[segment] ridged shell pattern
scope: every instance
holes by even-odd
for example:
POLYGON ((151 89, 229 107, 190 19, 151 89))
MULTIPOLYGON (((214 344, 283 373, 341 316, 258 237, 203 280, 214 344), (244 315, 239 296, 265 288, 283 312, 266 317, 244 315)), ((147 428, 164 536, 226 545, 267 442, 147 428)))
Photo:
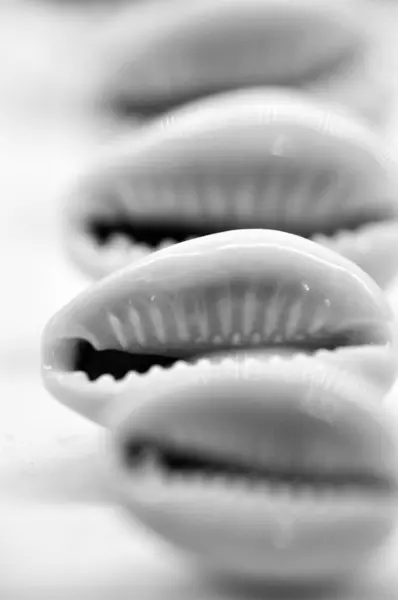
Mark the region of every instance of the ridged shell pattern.
POLYGON ((145 181, 137 178, 129 182, 127 178, 115 182, 115 188, 112 192, 115 218, 121 213, 130 218, 134 225, 145 224, 174 221, 208 227, 241 228, 262 222, 265 227, 308 233, 327 227, 343 229, 345 220, 377 215, 377 209, 364 201, 367 192, 366 181, 361 190, 350 181, 354 176, 349 170, 343 176, 332 169, 317 172, 310 168, 306 170, 292 166, 289 170, 285 165, 278 167, 264 165, 253 172, 219 174, 222 169, 213 174, 178 173, 175 177, 153 177, 145 181), (354 189, 356 197, 352 195, 354 189))
MULTIPOLYGON (((174 95, 181 86, 189 92, 206 77, 211 83, 213 70, 217 60, 220 81, 227 63, 235 76, 238 62, 247 77, 235 83, 230 91, 205 87, 203 93, 213 94, 213 98, 195 100, 195 94, 179 97, 186 106, 175 111, 170 106, 160 125, 166 132, 148 153, 146 167, 132 145, 130 164, 112 177, 112 159, 95 173, 94 180, 102 179, 101 185, 91 187, 91 181, 76 199, 77 211, 87 202, 85 211, 102 216, 112 204, 114 216, 128 217, 136 228, 149 222, 171 224, 175 220, 204 226, 203 234, 226 229, 257 226, 280 229, 309 236, 324 232, 325 224, 333 231, 349 229, 354 217, 377 216, 377 210, 392 190, 378 188, 371 170, 376 169, 377 157, 372 153, 377 145, 370 128, 347 107, 350 103, 350 80, 359 78, 369 97, 378 95, 377 85, 369 85, 367 70, 375 71, 374 61, 370 57, 372 23, 358 23, 355 6, 318 6, 317 2, 271 7, 256 1, 250 5, 240 0, 232 3, 189 5, 178 15, 165 10, 165 22, 160 25, 152 17, 146 22, 148 39, 144 35, 133 42, 130 61, 123 76, 128 95, 144 102, 174 95), (303 125, 306 138, 315 131, 315 136, 332 123, 332 134, 344 142, 351 142, 364 157, 368 152, 369 168, 362 165, 362 175, 358 176, 361 160, 342 151, 338 169, 319 168, 318 158, 323 154, 323 165, 327 165, 329 153, 325 146, 311 155, 314 164, 303 165, 299 159, 309 154, 311 143, 299 148, 290 166, 278 164, 278 147, 270 165, 266 152, 258 152, 265 163, 256 170, 240 170, 236 163, 226 177, 223 170, 233 151, 245 157, 252 137, 253 147, 258 147, 258 136, 230 135, 242 119, 242 113, 232 107, 252 68, 257 69, 264 70, 266 64, 276 69, 268 82, 252 80, 259 98, 251 113, 257 119, 263 94, 263 111, 267 116, 277 114, 282 129, 281 142, 283 147, 283 112, 288 124, 303 125), (334 55, 343 39, 348 45, 354 64, 348 73, 345 63, 332 78, 326 67, 325 77, 316 77, 309 87, 292 82, 299 92, 277 87, 281 61, 294 73, 298 68, 294 61, 317 62, 323 53, 334 55), (230 137, 227 146, 213 156, 211 146, 203 173, 187 166, 184 149, 179 156, 170 151, 177 138, 191 144, 190 158, 194 157, 198 130, 218 132, 224 127, 230 137), (250 30, 255 29, 260 49, 275 46, 276 56, 266 50, 266 61, 253 60, 250 30), (292 55, 279 40, 278 26, 290 40, 297 36, 298 47, 292 55), (336 39, 327 50, 325 38, 320 46, 319 36, 324 27, 336 32, 336 39), (218 94, 225 106, 213 117, 209 106, 218 94), (306 10, 318 52, 311 51, 312 43, 306 33, 306 10), (226 47, 237 53, 244 62, 230 60, 226 47), (334 13, 339 24, 336 31, 330 19, 334 13), (281 22, 276 17, 276 29, 270 25, 280 10, 281 22), (205 61, 210 40, 215 45, 205 61), (179 80, 180 67, 184 73, 185 83, 179 80), (234 23, 233 37, 226 23, 234 23), (195 15, 202 15, 199 30, 195 15), (164 156, 156 163, 164 147, 164 156), (191 53, 189 59, 183 48, 191 53)), ((99 277, 157 250, 182 240, 166 231, 164 238, 153 242, 114 232, 103 245, 80 224, 72 217, 67 242, 71 258, 94 277, 99 277), (75 228, 79 228, 80 240, 71 241, 75 228)), ((332 247, 357 262, 384 286, 393 276, 394 267, 378 269, 370 259, 368 250, 355 249, 357 231, 351 231, 351 240, 343 244, 319 237, 315 239, 332 247)), ((134 131, 131 142, 152 128, 154 121, 150 117, 139 132, 134 131)), ((257 127, 266 140, 272 118, 257 127)), ((373 238, 367 245, 382 247, 381 238, 373 238)), ((387 263, 387 249, 380 253, 380 263, 387 263)), ((248 109, 246 118, 248 127, 253 126, 248 109)), ((396 254, 397 247, 392 244, 391 257, 396 254)), ((240 92, 250 98, 251 90, 240 92)), ((117 147, 113 159, 120 158, 117 147)), ((358 93, 357 82, 352 93, 358 93)), ((127 150, 125 163, 130 162, 127 150)))
MULTIPOLYGON (((106 374, 91 385, 83 373, 66 373, 80 386, 83 378, 91 390, 115 390, 134 380, 124 399, 130 410, 131 422, 121 423, 130 435, 142 409, 152 402, 153 414, 163 401, 163 426, 168 415, 170 440, 206 453, 210 443, 222 445, 222 454, 239 461, 244 456, 252 464, 276 452, 279 466, 297 458, 290 440, 276 434, 267 408, 277 387, 298 403, 313 400, 313 411, 340 410, 343 422, 354 402, 364 414, 371 406, 375 416, 364 438, 364 448, 359 461, 345 454, 342 446, 328 445, 309 428, 307 438, 310 464, 326 472, 354 463, 354 468, 369 467, 378 451, 365 442, 378 433, 379 403, 391 378, 387 365, 364 373, 367 358, 353 348, 346 361, 321 348, 334 344, 375 342, 378 310, 366 309, 366 293, 352 286, 359 294, 340 303, 338 297, 351 292, 335 272, 346 267, 325 262, 323 280, 312 288, 294 275, 294 260, 288 276, 264 277, 266 283, 235 277, 215 283, 211 264, 204 264, 209 255, 195 263, 213 282, 206 287, 198 275, 199 284, 173 286, 174 278, 156 288, 156 270, 141 271, 134 282, 137 288, 126 298, 126 280, 114 278, 115 289, 122 290, 119 296, 102 287, 102 304, 93 302, 91 315, 86 306, 70 320, 70 337, 80 334, 98 349, 118 349, 130 352, 168 354, 178 359, 197 357, 192 365, 182 359, 169 369, 153 368, 144 376, 129 374, 119 384, 106 374), (173 419, 168 402, 175 397, 178 381, 180 398, 185 408, 195 393, 201 410, 206 399, 209 405, 208 420, 217 413, 226 419, 234 394, 234 377, 241 377, 235 399, 244 408, 243 400, 257 384, 258 412, 268 423, 260 432, 261 450, 239 435, 241 423, 236 419, 236 443, 224 423, 223 435, 212 435, 208 429, 178 427, 178 419, 173 419), (326 280, 335 277, 342 289, 329 297, 321 293, 326 280), (216 407, 209 381, 219 375, 222 401, 216 407), (311 357, 302 351, 311 346, 319 351, 311 357), (256 370, 264 379, 254 380, 256 370), (302 353, 294 354, 296 344, 302 353), (248 357, 242 351, 249 347, 248 357)), ((307 576, 313 579, 348 570, 385 538, 394 520, 391 495, 360 494, 355 487, 281 485, 255 481, 253 477, 207 476, 169 475, 150 446, 139 467, 134 472, 118 461, 123 502, 139 518, 170 541, 232 571, 289 578, 307 576)), ((115 213, 127 214, 135 222, 183 220, 197 224, 222 223, 224 228, 247 227, 253 222, 291 231, 293 227, 311 234, 327 225, 333 230, 341 229, 360 216, 378 216, 363 198, 379 201, 379 190, 368 191, 365 176, 362 189, 348 167, 344 173, 292 166, 280 168, 277 161, 250 172, 226 171, 217 163, 202 173, 176 169, 172 175, 144 177, 119 172, 104 195, 111 195, 115 213)), ((106 252, 129 252, 129 242, 118 234, 106 245, 106 252)), ((324 425, 336 424, 336 415, 320 415, 324 425)), ((341 233, 337 242, 350 248, 350 241, 341 233)), ((120 450, 122 442, 116 429, 112 432, 120 450)), ((361 273, 353 271, 352 280, 361 280, 361 273)), ((140 250, 151 252, 154 248, 140 244, 140 250)), ((380 352, 389 346, 384 335, 380 352)), ((167 238, 162 246, 174 243, 167 238)))
POLYGON ((263 284, 249 285, 243 281, 224 285, 188 290, 164 297, 156 296, 123 302, 117 306, 104 308, 89 321, 85 323, 85 337, 98 349, 119 349, 129 351, 165 353, 175 351, 194 353, 219 347, 270 344, 312 344, 326 342, 340 333, 352 333, 357 325, 363 325, 363 321, 337 321, 335 311, 331 310, 331 302, 304 284, 295 286, 283 285, 268 286, 263 284))
POLYGON ((67 234, 74 241, 69 245, 72 255, 98 274, 110 272, 132 261, 180 241, 222 230, 261 227, 287 231, 310 238, 347 256, 371 274, 381 286, 387 284, 397 269, 394 260, 398 204, 394 198, 397 186, 393 162, 378 136, 346 116, 331 114, 327 107, 320 108, 311 101, 286 92, 252 90, 211 99, 179 111, 171 125, 154 124, 132 143, 123 144, 85 179, 73 199, 67 234), (109 229, 105 241, 89 227, 97 224, 109 229), (225 117, 222 109, 224 101, 229 106, 230 118, 225 117), (206 136, 198 130, 198 123, 204 125, 206 136), (373 261, 371 248, 376 249, 377 261, 373 261), (261 109, 264 114, 261 120, 257 114, 261 109), (230 146, 234 140, 240 147, 230 146))

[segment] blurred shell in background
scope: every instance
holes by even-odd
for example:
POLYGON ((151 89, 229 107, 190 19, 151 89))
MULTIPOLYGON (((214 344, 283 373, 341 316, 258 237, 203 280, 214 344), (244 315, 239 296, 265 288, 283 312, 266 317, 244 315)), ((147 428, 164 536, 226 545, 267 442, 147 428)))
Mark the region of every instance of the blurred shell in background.
POLYGON ((139 114, 143 104, 162 98, 165 102, 164 112, 180 101, 186 102, 192 96, 223 91, 227 88, 251 85, 284 85, 302 88, 363 115, 373 123, 384 123, 390 113, 394 85, 390 72, 396 57, 392 49, 395 28, 393 15, 397 8, 369 0, 337 0, 332 4, 323 0, 272 0, 192 2, 152 0, 125 4, 110 18, 103 37, 104 81, 98 100, 117 112, 126 111, 129 117, 139 114), (331 68, 327 64, 328 48, 336 51, 338 62, 331 68), (308 73, 301 72, 307 60, 308 73), (342 57, 337 56, 344 49, 342 57), (350 38, 353 46, 350 51, 350 38))
MULTIPOLYGON (((62 111, 71 106, 78 107, 111 97, 117 89, 126 88, 129 93, 136 93, 134 82, 125 77, 123 68, 136 62, 135 51, 141 47, 137 33, 148 30, 151 34, 167 20, 175 20, 187 3, 183 0, 106 1, 102 0, 9 0, 0 7, 0 44, 2 88, 0 102, 15 110, 48 116, 54 110, 62 111)), ((398 16, 398 7, 391 2, 370 0, 338 0, 346 13, 354 15, 356 26, 366 28, 372 37, 372 56, 365 66, 362 62, 342 79, 330 78, 329 82, 319 81, 319 90, 326 89, 328 95, 360 104, 364 111, 373 113, 375 107, 369 107, 369 97, 373 98, 376 87, 389 89, 391 83, 391 67, 397 60, 392 47, 396 30, 394 15, 398 16)), ((207 3, 195 1, 189 3, 188 11, 196 10, 207 3)), ((283 0, 278 4, 298 5, 297 0, 283 0)), ((143 49, 149 52, 151 44, 145 42, 143 49)), ((227 5, 238 4, 236 0, 228 0, 227 5)), ((319 7, 324 0, 317 0, 315 4, 319 7)), ((330 3, 325 2, 325 10, 329 10, 330 3)), ((300 0, 304 4, 312 4, 307 0, 300 0)), ((259 6, 264 6, 269 2, 260 2, 259 6)), ((211 5, 217 7, 215 0, 211 5)))

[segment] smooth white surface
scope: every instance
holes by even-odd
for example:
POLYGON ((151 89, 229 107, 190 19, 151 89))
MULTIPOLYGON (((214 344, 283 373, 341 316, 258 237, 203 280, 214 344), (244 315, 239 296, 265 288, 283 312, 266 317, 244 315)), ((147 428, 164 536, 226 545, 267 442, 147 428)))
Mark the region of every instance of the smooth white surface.
MULTIPOLYGON (((26 58, 6 64, 3 71, 18 79, 20 91, 4 96, 0 111, 0 265, 1 269, 0 352, 0 596, 1 600, 26 599, 117 600, 127 598, 142 600, 166 598, 180 599, 229 598, 229 593, 218 593, 195 578, 184 565, 137 527, 127 526, 114 508, 102 457, 103 432, 54 402, 42 388, 38 370, 38 345, 41 330, 49 315, 87 284, 64 259, 59 235, 60 206, 69 180, 84 164, 95 149, 109 137, 110 131, 87 117, 82 109, 77 115, 76 105, 85 106, 87 88, 81 85, 77 47, 85 36, 70 19, 58 30, 54 22, 42 22, 43 30, 39 36, 30 35, 33 21, 27 18, 24 29, 13 16, 14 35, 7 51, 25 42, 42 60, 36 59, 37 68, 41 64, 41 86, 33 76, 37 108, 25 102, 23 96, 33 85, 25 78, 26 58), (66 65, 70 74, 68 86, 71 101, 60 103, 56 96, 43 111, 43 99, 57 76, 59 95, 64 98, 61 73, 66 65), (53 38, 57 39, 56 70, 44 64, 53 38)), ((398 597, 398 543, 393 542, 381 557, 384 573, 359 589, 341 597, 345 600, 391 600, 398 597)), ((6 26, 0 15, 0 54, 6 43, 1 33, 6 26)), ((398 311, 398 291, 390 297, 398 311)), ((389 399, 394 407, 398 389, 389 399)), ((248 591, 238 597, 249 598, 248 591)))

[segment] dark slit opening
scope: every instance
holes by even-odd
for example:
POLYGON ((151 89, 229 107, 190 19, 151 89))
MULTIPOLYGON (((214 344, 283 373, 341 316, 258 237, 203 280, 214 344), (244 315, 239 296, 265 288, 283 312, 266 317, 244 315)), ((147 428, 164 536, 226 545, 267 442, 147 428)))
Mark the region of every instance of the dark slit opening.
POLYGON ((134 469, 145 468, 145 461, 150 458, 151 467, 158 465, 159 469, 165 471, 169 474, 212 476, 216 475, 245 478, 265 483, 278 484, 345 487, 352 486, 382 490, 390 485, 385 478, 370 473, 352 472, 338 472, 334 473, 302 469, 282 468, 278 466, 264 466, 244 464, 238 464, 230 459, 212 456, 201 455, 197 452, 187 449, 171 448, 149 440, 135 439, 129 439, 123 447, 123 456, 124 464, 129 468, 134 469))
POLYGON ((361 227, 386 220, 386 216, 367 215, 359 216, 355 215, 338 226, 332 222, 326 223, 324 227, 315 230, 310 227, 306 230, 298 227, 281 228, 274 223, 262 223, 254 218, 251 222, 235 223, 230 219, 213 219, 212 223, 173 222, 155 221, 150 223, 143 221, 134 222, 126 216, 108 220, 102 219, 92 219, 86 223, 86 230, 89 235, 94 238, 98 245, 105 246, 113 236, 120 235, 124 236, 134 244, 143 244, 156 249, 164 240, 172 240, 178 243, 191 239, 222 232, 240 229, 256 229, 261 228, 285 231, 310 240, 315 235, 332 236, 342 230, 357 232, 361 227))
POLYGON ((89 233, 93 236, 99 245, 105 245, 110 240, 112 236, 120 234, 126 237, 133 242, 139 244, 145 244, 151 247, 156 248, 163 241, 167 239, 171 239, 177 242, 182 242, 191 237, 200 237, 228 229, 226 228, 213 226, 194 226, 187 224, 170 223, 169 225, 164 223, 142 224, 134 224, 126 220, 121 219, 107 222, 105 221, 95 220, 88 224, 89 233))
POLYGON ((178 359, 168 356, 145 354, 135 354, 117 350, 97 350, 88 342, 84 340, 78 340, 75 346, 72 370, 85 372, 90 380, 93 381, 105 374, 109 374, 113 376, 115 380, 123 379, 129 372, 133 372, 143 374, 150 370, 153 365, 159 365, 165 368, 172 366, 178 359))
MULTIPOLYGON (((166 369, 171 367, 178 361, 193 362, 203 356, 213 356, 213 361, 222 360, 226 353, 231 357, 235 356, 244 360, 246 355, 252 351, 257 352, 265 349, 283 347, 288 343, 289 347, 310 354, 322 348, 331 351, 344 347, 373 343, 379 343, 375 336, 375 341, 368 337, 362 330, 346 332, 339 332, 322 339, 310 339, 305 342, 298 343, 282 341, 274 344, 270 342, 254 346, 247 342, 241 346, 231 348, 227 341, 222 346, 215 348, 210 345, 194 351, 187 349, 169 354, 163 354, 137 353, 114 349, 98 350, 93 347, 91 343, 83 339, 68 340, 66 352, 62 343, 59 346, 61 353, 70 355, 67 363, 61 360, 63 370, 74 372, 80 371, 86 373, 90 381, 94 381, 103 375, 110 375, 116 380, 122 379, 130 372, 145 374, 154 366, 159 366, 166 369)), ((373 336, 380 335, 379 331, 375 331, 373 336)))

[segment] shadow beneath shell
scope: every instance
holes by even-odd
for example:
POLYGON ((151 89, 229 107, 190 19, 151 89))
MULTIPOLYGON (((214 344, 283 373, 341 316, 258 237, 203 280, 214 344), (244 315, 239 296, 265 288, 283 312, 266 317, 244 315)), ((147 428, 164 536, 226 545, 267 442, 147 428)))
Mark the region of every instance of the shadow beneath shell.
POLYGON ((341 600, 344 596, 344 592, 347 592, 347 587, 342 584, 331 583, 321 584, 307 584, 309 583, 290 584, 272 581, 255 583, 244 581, 221 580, 220 578, 215 577, 209 582, 209 586, 215 590, 223 599, 227 600, 341 600))

